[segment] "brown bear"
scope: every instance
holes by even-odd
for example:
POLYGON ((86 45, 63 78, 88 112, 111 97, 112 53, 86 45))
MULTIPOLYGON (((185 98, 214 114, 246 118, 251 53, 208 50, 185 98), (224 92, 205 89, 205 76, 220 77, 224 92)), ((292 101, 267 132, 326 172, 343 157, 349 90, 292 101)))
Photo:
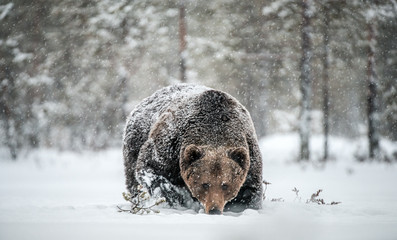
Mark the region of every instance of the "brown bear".
POLYGON ((202 86, 186 84, 180 84, 161 89, 141 102, 132 112, 128 118, 124 134, 123 145, 123 151, 127 189, 134 195, 138 185, 142 185, 148 190, 149 194, 164 197, 170 206, 180 205, 191 208, 198 200, 204 207, 207 214, 222 214, 224 210, 241 211, 247 208, 259 209, 262 205, 262 161, 252 120, 247 110, 234 98, 227 93, 202 86))

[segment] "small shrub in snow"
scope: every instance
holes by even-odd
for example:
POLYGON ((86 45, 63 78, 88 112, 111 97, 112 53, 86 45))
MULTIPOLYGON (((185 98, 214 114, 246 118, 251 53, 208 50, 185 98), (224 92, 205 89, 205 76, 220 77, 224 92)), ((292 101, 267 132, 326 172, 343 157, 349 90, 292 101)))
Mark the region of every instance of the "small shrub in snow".
POLYGON ((128 212, 134 214, 140 214, 138 215, 148 214, 152 212, 155 213, 159 213, 159 211, 152 208, 159 205, 165 202, 164 198, 157 199, 155 203, 149 205, 150 198, 148 192, 144 190, 142 186, 140 185, 139 185, 134 192, 134 196, 133 197, 131 193, 126 193, 124 192, 122 193, 125 200, 131 203, 131 208, 129 209, 122 209, 121 207, 117 206, 119 210, 119 212, 128 212))
POLYGON ((324 199, 318 198, 320 194, 322 191, 320 188, 319 190, 311 195, 311 198, 306 201, 306 203, 316 203, 320 205, 336 205, 342 203, 340 202, 334 202, 334 201, 330 203, 325 203, 324 199))
POLYGON ((320 188, 319 190, 311 195, 311 198, 306 201, 306 203, 310 203, 310 202, 319 204, 320 205, 324 205, 325 203, 323 199, 318 198, 320 194, 322 191, 320 188))
POLYGON ((293 193, 294 191, 296 195, 294 202, 295 201, 298 199, 300 201, 301 201, 301 197, 299 195, 299 191, 295 186, 293 190, 292 188, 293 193))
MULTIPOLYGON (((331 201, 333 202, 327 203, 323 200, 325 199, 319 198, 320 194, 322 191, 320 188, 319 190, 312 194, 310 198, 306 200, 306 203, 316 203, 320 205, 336 205, 341 203, 342 202, 331 201)), ((291 190, 295 193, 296 196, 294 201, 299 200, 300 203, 302 199, 299 194, 299 190, 295 187, 291 190)), ((264 187, 263 198, 263 202, 266 198, 265 193, 266 193, 267 187, 270 183, 266 181, 263 181, 264 187)), ((273 198, 269 201, 274 202, 283 202, 286 201, 282 198, 273 198)))
POLYGON ((264 180, 263 183, 265 187, 264 187, 262 199, 263 199, 263 202, 266 198, 266 194, 267 186, 271 184, 271 183, 264 180))
MULTIPOLYGON (((271 184, 271 183, 264 180, 262 183, 264 184, 263 198, 262 196, 262 198, 264 202, 266 198, 266 194, 267 186, 271 184)), ((271 199, 271 202, 284 202, 284 199, 282 198, 275 198, 271 199)))

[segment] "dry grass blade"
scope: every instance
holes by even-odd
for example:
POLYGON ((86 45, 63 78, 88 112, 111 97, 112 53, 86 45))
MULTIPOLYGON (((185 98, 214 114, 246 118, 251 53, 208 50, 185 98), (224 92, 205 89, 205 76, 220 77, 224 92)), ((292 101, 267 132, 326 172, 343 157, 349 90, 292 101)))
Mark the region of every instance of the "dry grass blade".
POLYGON ((265 200, 266 198, 266 194, 267 186, 271 184, 271 183, 264 180, 263 179, 263 183, 265 186, 263 193, 262 200, 265 200))

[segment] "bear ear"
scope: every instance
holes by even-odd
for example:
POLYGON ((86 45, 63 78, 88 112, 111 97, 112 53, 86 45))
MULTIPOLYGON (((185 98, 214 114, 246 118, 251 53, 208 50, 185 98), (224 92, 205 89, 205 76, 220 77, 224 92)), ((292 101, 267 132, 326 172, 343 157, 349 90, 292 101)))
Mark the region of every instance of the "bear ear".
POLYGON ((228 151, 228 157, 232 159, 234 161, 239 164, 239 166, 245 170, 247 170, 249 166, 249 157, 247 152, 245 148, 241 147, 237 148, 235 148, 228 151))
POLYGON ((192 144, 192 145, 187 146, 184 152, 182 161, 184 166, 188 167, 189 166, 196 161, 202 158, 204 155, 203 151, 198 148, 197 146, 192 144))

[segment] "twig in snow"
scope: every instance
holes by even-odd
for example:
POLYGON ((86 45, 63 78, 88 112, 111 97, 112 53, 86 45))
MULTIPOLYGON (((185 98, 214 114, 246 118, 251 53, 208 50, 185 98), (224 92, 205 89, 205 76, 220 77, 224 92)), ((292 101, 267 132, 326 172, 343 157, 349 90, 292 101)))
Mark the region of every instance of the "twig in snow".
POLYGON ((294 200, 295 202, 297 198, 298 199, 300 200, 298 201, 301 201, 301 197, 299 195, 299 191, 295 186, 292 190, 294 193, 295 191, 296 196, 294 200))
POLYGON ((266 195, 264 194, 266 194, 267 186, 271 184, 271 183, 264 180, 263 183, 265 186, 263 193, 263 195, 262 199, 265 200, 266 199, 266 195))
POLYGON ((140 184, 135 190, 136 193, 132 197, 131 193, 127 193, 123 192, 123 198, 127 201, 131 203, 131 208, 129 209, 122 209, 121 207, 117 206, 119 212, 128 212, 134 214, 140 214, 138 215, 148 214, 152 212, 155 213, 159 213, 159 211, 152 208, 159 205, 165 202, 165 199, 163 198, 158 199, 155 203, 147 207, 145 207, 145 203, 149 200, 149 194, 145 191, 144 191, 142 186, 140 184))
POLYGON ((320 194, 322 191, 322 189, 319 189, 319 190, 311 195, 311 198, 306 201, 306 203, 316 203, 320 205, 336 205, 342 203, 340 202, 334 202, 334 201, 330 203, 325 203, 324 199, 318 198, 320 194))
POLYGON ((271 199, 271 202, 284 202, 284 199, 282 198, 275 198, 271 199))

